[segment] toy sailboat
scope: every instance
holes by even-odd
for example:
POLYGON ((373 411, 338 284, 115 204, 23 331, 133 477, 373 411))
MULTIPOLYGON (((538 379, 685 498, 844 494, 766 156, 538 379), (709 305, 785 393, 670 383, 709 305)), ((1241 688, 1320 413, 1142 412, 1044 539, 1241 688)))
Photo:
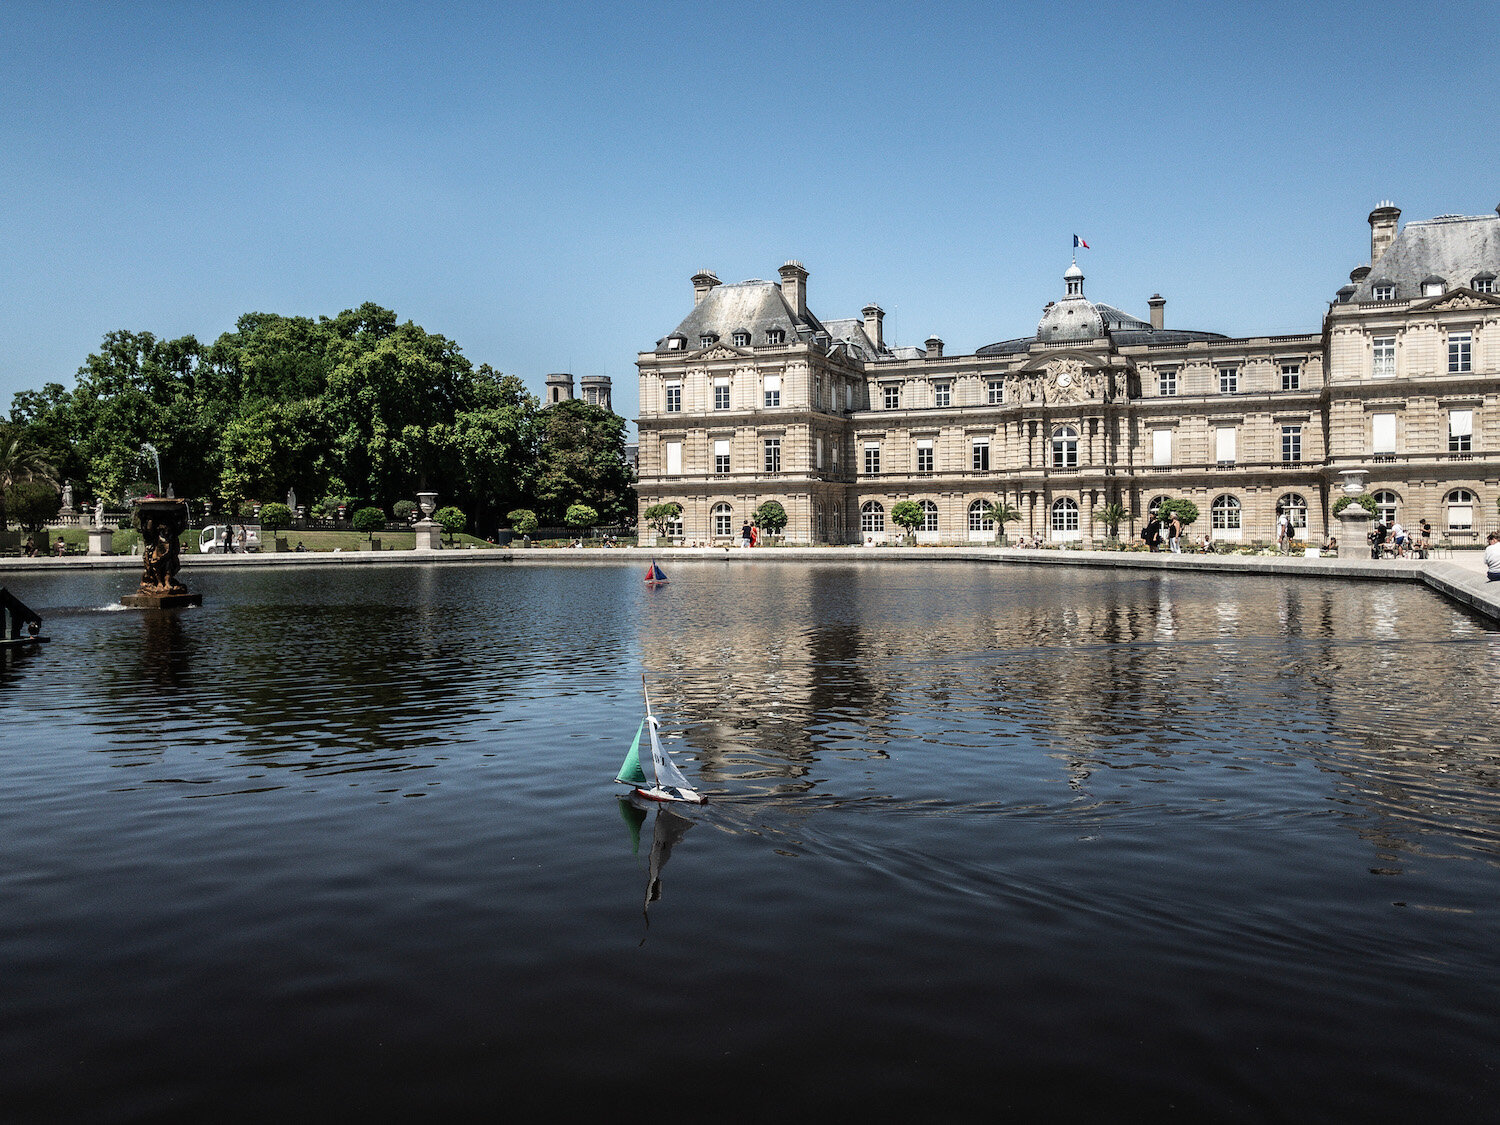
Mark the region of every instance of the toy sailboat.
POLYGON ((707 799, 691 786, 660 742, 658 735, 658 723, 651 710, 643 676, 643 693, 645 697, 646 715, 622 764, 615 780, 619 783, 632 786, 635 794, 653 801, 707 804, 707 799), (649 734, 649 757, 652 768, 649 774, 643 769, 640 752, 641 737, 643 733, 649 734))
POLYGON ((644 580, 647 585, 656 586, 667 583, 668 579, 654 559, 646 572, 644 580))

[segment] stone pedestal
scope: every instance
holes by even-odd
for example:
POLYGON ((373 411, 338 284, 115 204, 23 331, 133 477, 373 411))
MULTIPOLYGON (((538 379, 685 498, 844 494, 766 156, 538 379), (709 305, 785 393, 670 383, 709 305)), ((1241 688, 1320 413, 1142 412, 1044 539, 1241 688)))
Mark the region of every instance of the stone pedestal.
POLYGON ((1343 558, 1357 558, 1368 555, 1369 551, 1367 536, 1372 526, 1374 517, 1358 503, 1350 503, 1337 516, 1340 525, 1339 540, 1339 555, 1343 558))
POLYGON ((377 552, 381 550, 381 541, 377 538, 370 538, 360 544, 360 550, 363 552, 377 552))
POLYGON ((202 595, 189 593, 159 594, 134 594, 122 596, 121 601, 126 607, 152 609, 173 609, 202 605, 202 595))
POLYGON ((106 556, 112 554, 112 530, 107 528, 91 528, 88 534, 89 548, 87 553, 91 556, 106 556))
POLYGON ((442 526, 435 521, 428 519, 419 520, 414 526, 415 536, 414 550, 419 551, 441 550, 442 526))

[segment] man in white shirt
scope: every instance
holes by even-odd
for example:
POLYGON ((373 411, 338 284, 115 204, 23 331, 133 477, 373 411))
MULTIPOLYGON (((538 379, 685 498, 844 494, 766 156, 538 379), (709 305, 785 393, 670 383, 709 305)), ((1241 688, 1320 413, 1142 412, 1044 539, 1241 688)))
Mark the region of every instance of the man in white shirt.
POLYGON ((1490 532, 1488 536, 1487 545, 1483 555, 1489 581, 1500 581, 1500 532, 1490 532))

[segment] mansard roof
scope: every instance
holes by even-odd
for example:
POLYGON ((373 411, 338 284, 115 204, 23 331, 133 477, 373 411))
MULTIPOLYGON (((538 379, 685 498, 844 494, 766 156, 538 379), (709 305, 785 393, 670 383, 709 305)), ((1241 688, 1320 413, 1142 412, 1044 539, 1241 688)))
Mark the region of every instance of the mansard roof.
POLYGON ((1448 288, 1468 286, 1475 277, 1500 268, 1500 215, 1471 216, 1445 215, 1430 219, 1407 222, 1374 266, 1372 272, 1356 284, 1351 299, 1355 302, 1372 301, 1374 286, 1395 286, 1394 299, 1407 300, 1422 296, 1424 281, 1442 279, 1448 288))
POLYGON ((752 347, 767 344, 767 332, 780 328, 787 343, 827 333, 826 329, 810 311, 799 322, 777 283, 753 278, 743 282, 718 285, 709 290, 671 334, 657 341, 655 351, 667 351, 667 341, 673 336, 685 337, 689 348, 696 348, 701 337, 711 335, 728 344, 736 331, 749 331, 752 347))

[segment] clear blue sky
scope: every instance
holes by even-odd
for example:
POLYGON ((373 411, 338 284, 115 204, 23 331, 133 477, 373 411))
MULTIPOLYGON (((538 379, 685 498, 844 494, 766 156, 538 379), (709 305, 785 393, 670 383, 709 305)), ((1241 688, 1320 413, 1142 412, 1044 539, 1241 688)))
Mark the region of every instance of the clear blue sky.
POLYGON ((805 262, 812 310, 824 318, 855 316, 871 300, 885 307, 887 338, 914 345, 937 333, 953 355, 1033 330, 1044 302, 1060 295, 1075 231, 1093 247, 1079 253, 1088 295, 1144 317, 1153 291, 1167 297, 1167 324, 1243 335, 1317 330, 1324 305, 1368 253, 1367 212, 1388 197, 1410 218, 1490 212, 1500 201, 1500 140, 1491 73, 1500 54, 1500 17, 1493 3, 1341 4, 665 3, 0 3, 0 225, 0 408, 20 389, 64 383, 114 328, 214 339, 248 310, 316 316, 374 301, 460 344, 469 358, 521 376, 539 394, 548 371, 611 375, 620 413, 636 415, 635 360, 691 308, 690 275, 707 266, 726 281, 771 277, 788 257, 805 262))

